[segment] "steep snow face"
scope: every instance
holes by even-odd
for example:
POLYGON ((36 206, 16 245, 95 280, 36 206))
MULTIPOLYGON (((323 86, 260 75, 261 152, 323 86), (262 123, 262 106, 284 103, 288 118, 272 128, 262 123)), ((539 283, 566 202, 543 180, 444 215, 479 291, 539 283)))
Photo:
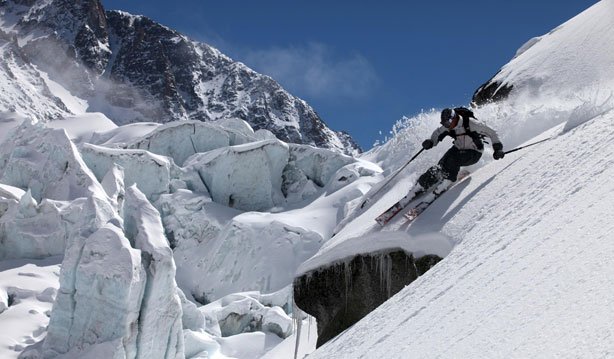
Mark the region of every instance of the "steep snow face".
POLYGON ((614 50, 614 25, 611 20, 614 10, 614 0, 602 0, 580 14, 543 36, 532 39, 519 49, 515 57, 498 72, 492 79, 477 90, 474 100, 481 102, 490 98, 496 98, 496 92, 512 87, 512 94, 526 98, 535 97, 568 96, 573 98, 577 91, 589 89, 596 90, 611 85, 614 80, 614 63, 611 58, 614 50))
MULTIPOLYGON (((485 105, 475 110, 477 117, 498 131, 506 150, 552 136, 551 141, 506 156, 504 160, 493 163, 489 147, 479 163, 471 167, 472 175, 442 196, 410 225, 400 216, 380 231, 372 219, 405 195, 421 173, 437 161, 449 147, 446 143, 422 154, 395 180, 383 187, 384 180, 356 202, 348 204, 349 220, 337 229, 338 234, 324 245, 318 253, 299 268, 299 273, 347 259, 359 254, 397 247, 416 253, 447 255, 437 266, 343 334, 314 353, 313 357, 446 357, 607 356, 614 348, 608 339, 614 335, 606 323, 613 318, 606 298, 614 289, 606 279, 613 275, 607 263, 611 260, 612 246, 606 239, 612 236, 610 168, 612 155, 611 122, 614 117, 614 98, 611 92, 614 75, 611 58, 611 43, 601 39, 612 37, 612 1, 603 1, 540 39, 534 39, 518 51, 517 57, 504 67, 491 83, 494 87, 514 85, 509 99, 485 105), (358 207, 367 198, 372 199, 363 211, 358 207), (576 271, 576 263, 593 263, 576 271)), ((420 144, 438 125, 439 111, 431 111, 399 122, 393 130, 395 138, 361 157, 380 164, 390 175, 420 149, 420 144)))
POLYGON ((614 349, 610 339, 614 334, 610 323, 613 319, 610 298, 614 288, 610 279, 614 274, 612 266, 614 247, 611 238, 614 231, 614 215, 611 208, 614 198, 614 188, 612 184, 614 151, 612 122, 614 110, 580 124, 562 125, 543 135, 554 135, 554 139, 525 151, 508 155, 505 159, 479 169, 469 179, 442 196, 409 227, 393 223, 393 230, 407 231, 412 239, 435 232, 452 240, 457 245, 447 257, 431 270, 336 339, 328 343, 309 357, 324 358, 335 356, 404 358, 410 356, 447 357, 451 356, 474 357, 580 356, 607 357, 614 349))

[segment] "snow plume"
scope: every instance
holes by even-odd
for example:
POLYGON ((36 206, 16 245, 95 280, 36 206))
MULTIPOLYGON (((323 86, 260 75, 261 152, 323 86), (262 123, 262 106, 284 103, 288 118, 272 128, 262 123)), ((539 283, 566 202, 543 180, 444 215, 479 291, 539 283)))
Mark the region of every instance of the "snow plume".
POLYGON ((576 95, 577 98, 580 103, 571 113, 563 129, 564 133, 569 131, 596 117, 604 114, 614 109, 614 86, 605 86, 603 87, 597 87, 593 89, 584 91, 576 95))
MULTIPOLYGON (((489 103, 481 107, 472 109, 477 119, 496 130, 506 151, 529 141, 553 127, 565 123, 564 132, 614 108, 614 83, 605 80, 598 84, 590 84, 579 90, 563 89, 556 95, 536 95, 530 90, 516 92, 509 98, 499 102, 489 103)), ((391 131, 392 137, 384 144, 376 147, 361 157, 379 164, 386 170, 386 175, 406 163, 409 158, 420 150, 422 141, 430 137, 433 131, 439 126, 440 116, 440 109, 432 109, 411 117, 404 117, 395 124, 391 131)), ((446 139, 435 148, 424 152, 409 166, 406 173, 420 174, 431 165, 436 163, 450 146, 450 140, 446 139)), ((486 144, 485 155, 474 168, 491 162, 491 147, 486 144)))

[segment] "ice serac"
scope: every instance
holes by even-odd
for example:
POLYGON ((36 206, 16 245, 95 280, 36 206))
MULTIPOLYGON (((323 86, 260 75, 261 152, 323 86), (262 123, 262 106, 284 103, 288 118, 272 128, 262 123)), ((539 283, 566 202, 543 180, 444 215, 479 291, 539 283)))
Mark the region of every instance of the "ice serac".
POLYGON ((93 346, 108 342, 113 349, 113 357, 135 358, 138 352, 137 343, 140 308, 146 283, 145 270, 141 263, 141 251, 133 249, 121 229, 112 224, 107 224, 87 238, 83 243, 76 242, 72 245, 83 244, 79 251, 71 251, 71 254, 81 256, 75 262, 74 273, 69 273, 62 267, 62 280, 59 294, 53 309, 47 336, 43 348, 44 357, 49 358, 69 352, 86 352, 93 346))
POLYGON ((73 200, 80 197, 105 196, 103 189, 83 160, 76 147, 70 140, 64 130, 44 128, 42 125, 30 123, 26 121, 12 132, 12 141, 6 141, 0 145, 0 183, 31 191, 33 198, 40 202, 44 198, 59 200, 73 200))
MULTIPOLYGON (((206 329, 208 333, 214 333, 219 336, 227 337, 239 334, 260 331, 269 332, 274 334, 283 339, 289 336, 292 332, 292 320, 278 304, 267 303, 267 297, 260 294, 260 292, 244 292, 229 295, 199 308, 206 319, 207 326, 206 329)), ((288 293, 289 286, 277 293, 288 293)))
POLYGON ((176 164, 182 165, 187 158, 197 153, 206 152, 231 145, 230 137, 228 133, 218 126, 212 124, 195 121, 185 121, 181 122, 175 122, 161 126, 142 138, 128 145, 128 148, 144 149, 153 153, 173 158, 176 164))
MULTIPOLYGON (((171 251, 166 241, 158 213, 134 185, 126 190, 125 217, 125 231, 120 228, 120 220, 109 203, 98 202, 93 198, 88 199, 84 206, 97 208, 97 216, 79 230, 69 234, 67 247, 61 269, 60 288, 53 309, 47 336, 42 349, 44 357, 51 358, 65 354, 78 357, 102 352, 114 358, 183 358, 182 304, 174 278, 175 267, 171 251)), ((198 329, 199 313, 185 302, 183 306, 189 311, 186 315, 192 328, 198 329)))
POLYGON ((81 148, 81 153, 85 162, 100 181, 117 165, 121 166, 124 170, 124 178, 125 186, 128 187, 137 182, 140 190, 149 198, 154 200, 164 193, 168 193, 171 179, 171 172, 174 165, 168 158, 154 154, 145 150, 114 149, 88 144, 83 144, 81 148))
POLYGON ((288 161, 289 155, 288 145, 278 140, 267 140, 215 150, 202 154, 197 154, 186 161, 185 167, 191 172, 196 172, 202 180, 215 202, 235 208, 245 210, 265 210, 284 202, 284 197, 281 191, 282 185, 282 173, 288 161))
POLYGON ((144 149, 153 153, 173 158, 177 165, 182 165, 187 158, 197 153, 203 153, 216 149, 256 141, 254 130, 245 122, 237 119, 226 119, 208 123, 197 121, 177 121, 161 126, 139 139, 127 145, 127 148, 144 149))
POLYGON ((126 189, 126 200, 124 206, 124 218, 125 232, 134 247, 141 251, 142 264, 145 270, 147 278, 143 300, 141 304, 138 326, 139 333, 137 338, 138 358, 182 358, 184 354, 184 346, 182 318, 182 307, 175 280, 176 269, 172 251, 165 236, 159 213, 149 202, 145 195, 134 185, 126 189))
POLYGON ((318 333, 317 347, 319 347, 353 325, 436 264, 441 258, 434 255, 427 255, 416 258, 411 254, 399 249, 393 249, 361 255, 357 255, 342 262, 334 262, 307 273, 301 275, 294 280, 294 301, 301 310, 315 317, 317 321, 318 333))

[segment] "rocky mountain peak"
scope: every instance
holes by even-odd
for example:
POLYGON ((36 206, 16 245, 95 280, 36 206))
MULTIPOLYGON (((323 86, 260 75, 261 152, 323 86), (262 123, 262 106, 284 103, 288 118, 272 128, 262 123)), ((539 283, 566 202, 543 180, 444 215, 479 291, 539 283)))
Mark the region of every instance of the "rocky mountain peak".
POLYGON ((105 11, 98 0, 71 1, 67 0, 0 0, 0 13, 5 31, 18 35, 20 45, 33 63, 49 74, 50 78, 64 86, 73 94, 88 101, 88 111, 102 112, 118 124, 146 121, 163 123, 179 120, 216 121, 221 119, 236 118, 246 121, 256 130, 265 129, 274 133, 279 139, 289 142, 313 145, 351 154, 359 153, 360 149, 347 135, 332 131, 306 102, 290 94, 270 77, 257 73, 241 63, 234 61, 209 45, 197 42, 144 16, 136 16, 120 11, 105 11))

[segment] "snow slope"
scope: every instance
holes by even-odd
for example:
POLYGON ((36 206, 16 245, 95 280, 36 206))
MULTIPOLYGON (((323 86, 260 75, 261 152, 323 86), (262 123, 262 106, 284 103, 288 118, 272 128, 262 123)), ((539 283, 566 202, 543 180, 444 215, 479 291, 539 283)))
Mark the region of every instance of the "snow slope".
MULTIPOLYGON (((612 357, 614 353, 613 303, 614 215, 612 211, 614 200, 614 144, 612 124, 614 120, 614 43, 613 0, 604 0, 524 49, 496 76, 515 86, 514 95, 502 102, 489 104, 476 110, 477 117, 499 131, 506 149, 547 138, 551 140, 530 148, 510 154, 500 161, 493 161, 488 150, 480 162, 472 168, 472 175, 442 196, 409 226, 399 217, 381 231, 373 222, 374 217, 404 195, 417 176, 440 157, 448 143, 422 155, 395 181, 373 199, 364 211, 355 210, 364 197, 349 206, 350 219, 337 229, 338 234, 299 269, 299 274, 330 262, 345 260, 355 254, 397 246, 434 253, 448 248, 449 254, 432 269, 359 322, 312 354, 309 358, 393 358, 424 357, 435 358, 612 357), (360 243, 369 237, 381 244, 373 249, 360 243), (426 239, 431 247, 419 244, 426 239)), ((393 140, 362 157, 378 163, 389 173, 403 164, 436 126, 438 111, 432 111, 398 123, 393 140)))
POLYGON ((614 27, 611 20, 614 15, 614 0, 602 0, 580 14, 544 35, 530 40, 518 50, 516 56, 489 82, 496 82, 505 85, 512 85, 521 91, 515 90, 519 95, 538 96, 551 96, 560 94, 562 88, 572 90, 581 90, 587 86, 598 88, 611 81, 614 70, 612 38, 614 38, 614 27))
POLYGON ((442 233, 455 240, 457 246, 443 261, 334 341, 328 343, 309 358, 341 357, 489 357, 608 357, 614 354, 614 313, 612 309, 614 244, 614 214, 611 207, 614 202, 614 147, 612 123, 614 116, 612 111, 529 151, 519 152, 479 170, 462 186, 444 195, 438 203, 427 210, 409 230, 410 235, 427 222, 439 218, 442 233))

